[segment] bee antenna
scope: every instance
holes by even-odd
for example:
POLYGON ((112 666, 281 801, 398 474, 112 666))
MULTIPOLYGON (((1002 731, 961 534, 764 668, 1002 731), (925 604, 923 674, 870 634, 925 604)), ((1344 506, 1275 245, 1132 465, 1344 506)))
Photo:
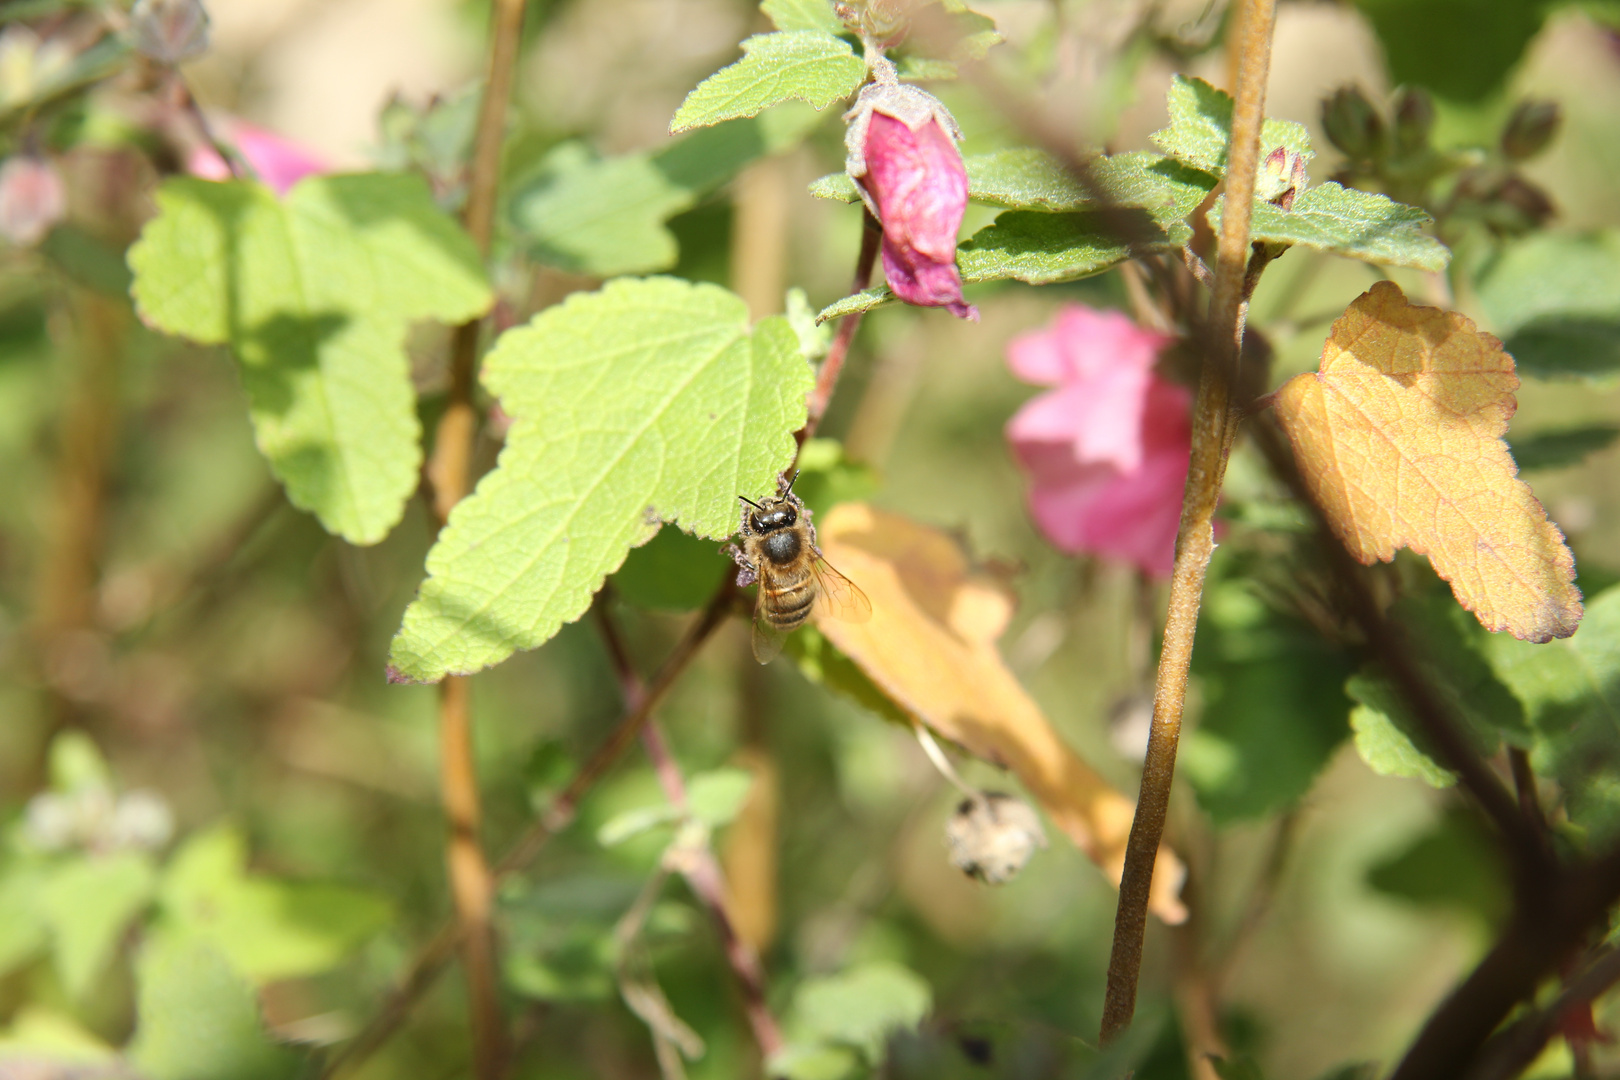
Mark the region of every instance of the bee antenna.
POLYGON ((763 512, 764 508, 763 507, 744 496, 739 495, 738 498, 749 505, 763 512))
POLYGON ((796 469, 786 488, 784 489, 783 494, 785 495, 791 492, 794 484, 801 470, 796 469))

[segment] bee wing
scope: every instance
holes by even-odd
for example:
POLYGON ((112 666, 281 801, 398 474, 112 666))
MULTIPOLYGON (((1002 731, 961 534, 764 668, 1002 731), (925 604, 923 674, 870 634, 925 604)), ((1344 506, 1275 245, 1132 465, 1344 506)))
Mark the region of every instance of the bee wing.
POLYGON ((817 579, 819 586, 817 605, 824 614, 849 622, 860 623, 870 619, 872 611, 871 603, 862 590, 818 555, 812 560, 811 568, 817 579))
POLYGON ((752 647, 755 658, 762 665, 767 664, 781 653, 786 635, 781 631, 770 624, 764 617, 762 607, 757 604, 752 627, 752 647))

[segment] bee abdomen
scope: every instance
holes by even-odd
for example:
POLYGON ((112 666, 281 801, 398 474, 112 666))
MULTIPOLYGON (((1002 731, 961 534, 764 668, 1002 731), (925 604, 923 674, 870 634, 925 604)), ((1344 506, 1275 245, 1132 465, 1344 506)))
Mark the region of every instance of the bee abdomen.
POLYGON ((813 584, 807 576, 805 580, 780 590, 772 590, 771 602, 765 606, 765 618, 772 626, 783 631, 791 631, 801 625, 809 615, 815 595, 813 584))

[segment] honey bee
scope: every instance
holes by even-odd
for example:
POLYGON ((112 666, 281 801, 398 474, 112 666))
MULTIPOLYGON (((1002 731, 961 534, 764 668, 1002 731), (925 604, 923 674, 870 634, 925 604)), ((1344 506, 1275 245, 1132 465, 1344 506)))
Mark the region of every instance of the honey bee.
POLYGON ((861 589, 829 565, 819 551, 810 512, 791 490, 798 472, 779 486, 779 494, 754 502, 742 495, 741 546, 728 545, 727 551, 741 568, 736 581, 740 587, 759 583, 752 634, 753 653, 762 665, 780 654, 786 635, 804 623, 814 607, 828 615, 853 622, 863 622, 871 617, 871 603, 861 589))

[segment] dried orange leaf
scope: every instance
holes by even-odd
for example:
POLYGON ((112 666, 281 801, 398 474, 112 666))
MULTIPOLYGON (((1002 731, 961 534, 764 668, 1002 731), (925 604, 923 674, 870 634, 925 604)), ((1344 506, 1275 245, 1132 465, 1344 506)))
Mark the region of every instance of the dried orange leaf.
POLYGON ((1364 564, 1391 560, 1400 546, 1428 556, 1438 574, 1450 582, 1458 602, 1487 628, 1537 643, 1573 635, 1582 614, 1571 551, 1527 485, 1516 477, 1516 466, 1502 437, 1516 407, 1514 363, 1499 341, 1459 314, 1410 304, 1397 286, 1386 280, 1358 298, 1332 327, 1318 373, 1297 375, 1279 390, 1275 405, 1307 485, 1349 550, 1364 564))
MULTIPOLYGON (((872 618, 864 623, 819 619, 817 627, 891 699, 935 732, 998 766, 1010 768, 1051 819, 1118 885, 1134 808, 1133 801, 1113 788, 1062 741, 1040 710, 1005 665, 995 645, 1012 612, 1011 600, 995 582, 972 572, 959 546, 944 533, 860 503, 843 503, 818 523, 819 543, 830 563, 863 589, 873 604, 872 618)), ((1167 848, 1160 848, 1155 869, 1151 907, 1166 923, 1180 923, 1187 913, 1178 896, 1185 872, 1181 861, 1167 848)))

